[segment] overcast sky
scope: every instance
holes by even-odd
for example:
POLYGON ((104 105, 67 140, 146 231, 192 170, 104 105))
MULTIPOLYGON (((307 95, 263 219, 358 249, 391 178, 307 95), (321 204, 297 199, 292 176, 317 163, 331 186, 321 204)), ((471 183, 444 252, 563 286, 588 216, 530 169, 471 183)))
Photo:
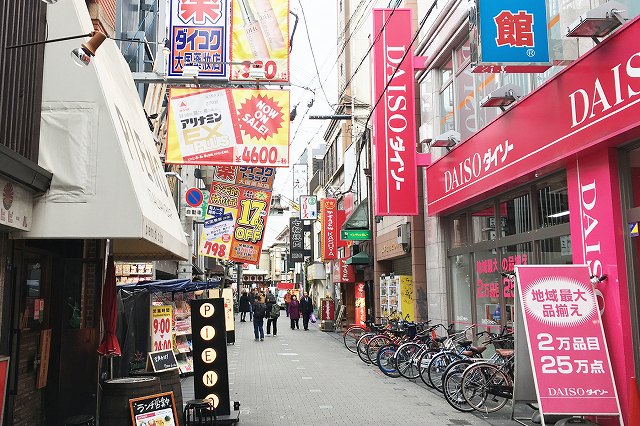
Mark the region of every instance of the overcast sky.
MULTIPOLYGON (((316 147, 321 141, 328 122, 320 120, 309 120, 308 115, 331 114, 333 110, 329 103, 335 104, 337 95, 337 70, 336 65, 337 53, 336 44, 337 32, 336 28, 337 0, 290 0, 290 10, 298 15, 299 20, 292 44, 293 48, 290 56, 291 108, 297 104, 297 116, 291 124, 290 147, 290 163, 294 165, 310 141, 316 147), (321 79, 317 76, 313 55, 315 59, 321 79), (311 99, 315 101, 310 109, 307 105, 311 99), (297 86, 303 86, 315 91, 315 95, 310 91, 297 86)), ((293 188, 291 168, 282 168, 277 171, 273 192, 291 199, 293 188)), ((288 214, 282 217, 270 216, 267 222, 267 229, 263 248, 270 246, 279 232, 288 224, 288 214)), ((290 14, 290 32, 293 28, 295 17, 290 14)))

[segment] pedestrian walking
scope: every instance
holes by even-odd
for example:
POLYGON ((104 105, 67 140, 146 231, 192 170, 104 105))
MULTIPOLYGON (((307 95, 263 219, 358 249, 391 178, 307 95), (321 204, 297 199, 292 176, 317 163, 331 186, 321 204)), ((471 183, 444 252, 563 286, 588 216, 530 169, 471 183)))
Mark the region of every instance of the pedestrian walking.
POLYGON ((240 297, 239 303, 240 321, 242 322, 246 322, 246 316, 248 312, 250 312, 251 309, 248 295, 246 291, 243 291, 241 296, 240 297))
POLYGON ((280 307, 275 301, 271 305, 271 309, 266 311, 269 313, 269 317, 267 320, 267 334, 270 334, 271 325, 273 325, 273 336, 275 337, 277 334, 277 321, 280 315, 280 307))
POLYGON ((264 319, 266 315, 266 308, 265 304, 260 302, 257 298, 253 307, 253 320, 255 341, 264 341, 264 329, 263 327, 264 323, 264 319))
POLYGON ((300 319, 299 303, 296 295, 292 295, 291 301, 289 307, 289 315, 291 322, 291 329, 295 328, 299 329, 299 317, 300 319))
POLYGON ((272 294, 271 290, 269 290, 265 297, 266 315, 265 317, 267 322, 267 330, 266 335, 270 334, 270 327, 272 319, 271 316, 272 308, 276 303, 276 299, 274 295, 272 294))
POLYGON ((255 289, 253 289, 249 292, 248 296, 249 308, 249 317, 250 321, 252 321, 253 315, 253 309, 256 298, 256 296, 255 289))
POLYGON ((310 318, 313 313, 313 303, 307 292, 304 292, 303 296, 300 300, 299 305, 300 316, 301 315, 303 319, 303 327, 305 331, 308 331, 309 322, 310 318))
POLYGON ((286 316, 289 317, 289 305, 291 301, 291 297, 292 297, 290 290, 287 290, 286 293, 283 298, 285 303, 285 308, 286 316))

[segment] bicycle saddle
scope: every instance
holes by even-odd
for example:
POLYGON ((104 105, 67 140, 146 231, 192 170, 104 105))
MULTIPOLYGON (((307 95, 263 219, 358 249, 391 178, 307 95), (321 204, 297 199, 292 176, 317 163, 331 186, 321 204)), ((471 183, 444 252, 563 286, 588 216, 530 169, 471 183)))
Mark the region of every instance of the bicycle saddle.
POLYGON ((482 346, 474 347, 476 346, 471 346, 466 350, 461 353, 466 356, 480 355, 481 354, 486 350, 486 346, 482 346))
POLYGON ((496 353, 503 358, 507 358, 513 355, 514 354, 514 350, 512 349, 495 349, 496 353))

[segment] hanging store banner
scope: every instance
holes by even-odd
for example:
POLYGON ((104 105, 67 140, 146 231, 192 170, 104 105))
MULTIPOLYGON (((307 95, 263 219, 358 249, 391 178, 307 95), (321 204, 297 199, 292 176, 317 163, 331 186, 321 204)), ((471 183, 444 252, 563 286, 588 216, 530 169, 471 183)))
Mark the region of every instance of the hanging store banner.
POLYGON ((376 40, 373 51, 374 89, 374 99, 381 99, 380 103, 375 110, 374 133, 374 166, 375 216, 399 215, 418 215, 417 163, 414 94, 414 74, 412 64, 413 50, 407 50, 411 43, 412 35, 412 13, 410 9, 373 9, 373 34, 381 34, 376 40))
POLYGON ((355 266, 345 264, 348 257, 344 257, 332 261, 332 274, 334 283, 350 283, 355 282, 355 266))
POLYGON ((205 256, 226 260, 257 265, 259 262, 271 197, 271 190, 275 173, 273 168, 219 166, 214 168, 214 173, 207 210, 201 235, 199 253, 205 256))
POLYGON ((354 287, 355 291, 355 313, 354 324, 364 326, 366 325, 366 310, 365 291, 365 287, 364 283, 356 283, 354 287))
POLYGON ((594 289, 590 281, 590 272, 587 265, 528 265, 515 267, 521 310, 523 317, 540 410, 541 414, 592 415, 618 415, 620 411, 610 360, 594 289))
POLYGON ((338 229, 339 231, 338 220, 337 200, 332 198, 327 198, 320 200, 321 212, 321 259, 324 261, 335 259, 337 259, 338 244, 339 238, 338 229))
POLYGON ((204 79, 209 78, 225 80, 229 79, 228 53, 229 49, 228 34, 230 15, 230 7, 227 0, 208 0, 204 1, 192 0, 170 0, 169 57, 167 75, 173 77, 182 77, 185 66, 199 66, 198 79, 204 79))
POLYGON ((508 72, 524 73, 545 72, 551 65, 548 31, 547 8, 546 0, 513 0, 506 2, 502 0, 476 0, 476 6, 471 12, 471 22, 478 25, 472 25, 472 56, 473 72, 491 73, 508 72))
POLYGON ((308 193, 307 164, 293 164, 293 202, 299 206, 300 204, 300 197, 308 193))
POLYGON ((314 220, 318 219, 318 203, 317 196, 313 195, 300 195, 300 219, 305 220, 314 220))
POLYGON ((289 220, 290 248, 290 252, 304 252, 304 230, 303 221, 297 218, 291 217, 289 220))
POLYGON ((257 80, 254 76, 250 74, 251 67, 256 65, 264 70, 264 76, 262 80, 289 82, 289 0, 232 0, 232 37, 231 58, 232 66, 231 79, 236 81, 257 80))
POLYGON ((169 106, 167 132, 167 147, 166 162, 176 164, 211 165, 250 165, 280 167, 287 167, 289 163, 289 90, 213 89, 171 88, 169 96, 169 106))

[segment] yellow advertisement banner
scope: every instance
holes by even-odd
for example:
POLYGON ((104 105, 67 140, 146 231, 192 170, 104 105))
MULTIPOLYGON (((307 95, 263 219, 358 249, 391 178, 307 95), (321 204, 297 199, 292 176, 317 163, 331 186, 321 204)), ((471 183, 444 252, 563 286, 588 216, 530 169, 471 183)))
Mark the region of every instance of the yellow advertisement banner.
POLYGON ((217 89, 171 88, 169 95, 166 162, 174 164, 213 165, 233 165, 287 167, 289 163, 289 116, 290 92, 285 90, 217 89))
POLYGON ((400 283, 401 310, 403 318, 407 316, 409 321, 415 321, 415 315, 414 284, 412 276, 403 275, 399 277, 400 283))
POLYGON ((164 305, 160 306, 152 306, 151 317, 151 335, 152 351, 154 352, 173 348, 173 343, 172 310, 171 306, 164 305))
POLYGON ((231 80, 241 81, 257 79, 251 73, 251 68, 257 66, 265 71, 263 79, 272 81, 289 82, 289 0, 233 0, 231 30, 232 35, 231 58, 231 80))

